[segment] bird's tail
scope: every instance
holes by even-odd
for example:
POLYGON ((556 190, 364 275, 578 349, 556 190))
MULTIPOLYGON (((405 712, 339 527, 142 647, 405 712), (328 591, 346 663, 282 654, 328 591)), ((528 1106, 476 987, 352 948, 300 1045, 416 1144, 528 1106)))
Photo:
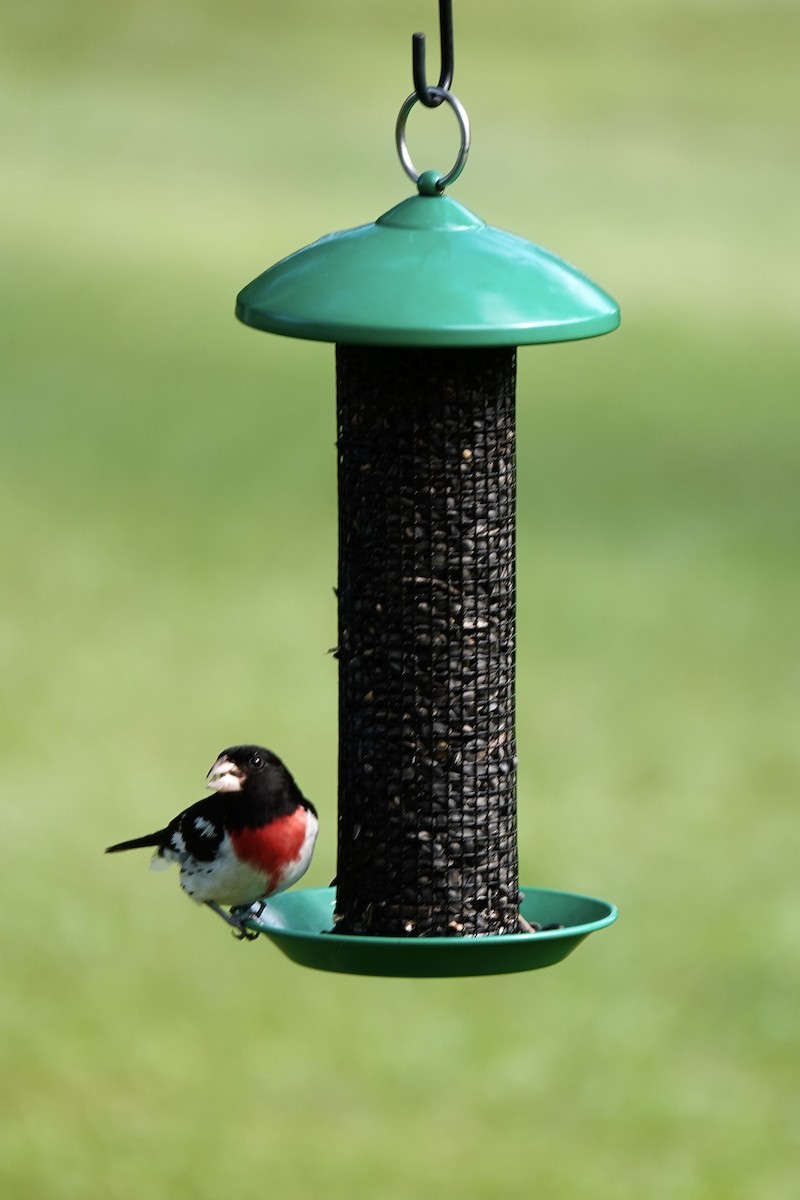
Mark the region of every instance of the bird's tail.
POLYGON ((152 834, 115 844, 106 848, 106 853, 112 853, 134 849, 150 847, 161 847, 164 843, 167 831, 163 830, 152 834))

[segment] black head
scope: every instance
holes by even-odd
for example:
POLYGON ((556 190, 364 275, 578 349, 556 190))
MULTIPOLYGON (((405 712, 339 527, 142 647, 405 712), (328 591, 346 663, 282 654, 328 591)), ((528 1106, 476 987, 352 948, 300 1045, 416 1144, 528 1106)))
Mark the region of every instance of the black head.
POLYGON ((221 752, 209 771, 207 778, 207 788, 219 792, 238 792, 248 790, 274 776, 276 772, 285 772, 285 768, 279 758, 266 748, 255 745, 239 745, 227 749, 221 752))

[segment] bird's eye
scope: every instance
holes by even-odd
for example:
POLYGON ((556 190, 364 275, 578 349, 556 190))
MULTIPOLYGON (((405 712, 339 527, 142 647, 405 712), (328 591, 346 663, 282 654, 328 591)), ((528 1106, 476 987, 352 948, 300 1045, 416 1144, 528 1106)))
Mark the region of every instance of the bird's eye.
POLYGON ((260 753, 256 753, 252 755, 250 760, 250 764, 255 770, 260 769, 264 765, 264 761, 263 757, 260 753))

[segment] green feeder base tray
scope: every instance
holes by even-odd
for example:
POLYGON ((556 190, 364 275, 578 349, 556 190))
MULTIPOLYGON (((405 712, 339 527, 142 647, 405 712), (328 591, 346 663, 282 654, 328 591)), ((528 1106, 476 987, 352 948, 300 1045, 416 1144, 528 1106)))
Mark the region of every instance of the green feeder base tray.
POLYGON ((520 911, 527 921, 543 925, 560 924, 564 928, 528 933, 467 937, 393 938, 337 934, 333 927, 335 888, 298 889, 272 897, 260 917, 247 921, 248 927, 269 937, 285 955, 300 965, 333 972, 377 976, 414 977, 451 977, 510 973, 548 967, 566 958, 589 934, 615 922, 618 909, 606 901, 567 892, 532 888, 523 889, 520 911))

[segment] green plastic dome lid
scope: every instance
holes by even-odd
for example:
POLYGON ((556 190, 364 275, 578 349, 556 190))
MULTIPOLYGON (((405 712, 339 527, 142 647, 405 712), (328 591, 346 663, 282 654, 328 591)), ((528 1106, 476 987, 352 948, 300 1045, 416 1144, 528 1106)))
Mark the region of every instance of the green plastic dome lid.
POLYGON ((328 235, 280 261, 247 285, 237 297, 236 315, 244 323, 261 330, 305 339, 351 344, 426 346, 510 346, 590 338, 612 331, 620 324, 617 302, 573 266, 552 253, 513 234, 490 226, 455 200, 437 191, 434 180, 420 177, 420 194, 407 199, 370 224, 328 235))

